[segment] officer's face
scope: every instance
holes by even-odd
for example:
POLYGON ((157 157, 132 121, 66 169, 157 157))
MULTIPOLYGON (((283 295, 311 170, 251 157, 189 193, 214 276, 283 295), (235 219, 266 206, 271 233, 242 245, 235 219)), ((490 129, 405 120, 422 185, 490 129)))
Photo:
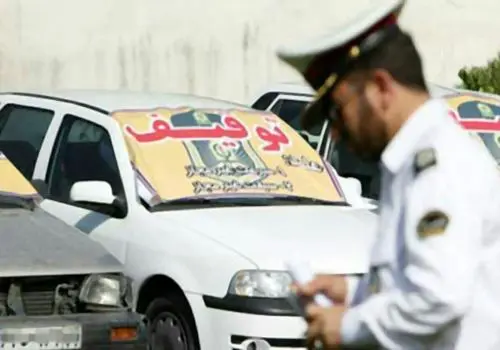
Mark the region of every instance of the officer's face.
POLYGON ((336 106, 337 122, 332 131, 336 135, 342 132, 349 147, 361 158, 368 160, 379 160, 386 143, 384 117, 378 105, 371 101, 377 96, 373 92, 373 86, 369 83, 360 83, 347 78, 338 84, 331 97, 336 106))

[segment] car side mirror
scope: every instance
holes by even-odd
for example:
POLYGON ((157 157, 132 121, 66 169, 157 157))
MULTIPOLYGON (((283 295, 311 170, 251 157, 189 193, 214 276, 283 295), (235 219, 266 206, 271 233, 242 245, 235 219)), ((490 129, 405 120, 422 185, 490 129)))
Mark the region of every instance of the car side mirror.
POLYGON ((110 184, 104 181, 81 181, 73 184, 70 191, 70 199, 74 202, 79 202, 97 204, 112 205, 116 198, 113 194, 110 184))
POLYGON ((368 209, 376 213, 378 206, 378 201, 368 198, 362 197, 362 185, 360 181, 356 178, 349 177, 347 178, 343 178, 339 177, 340 183, 342 187, 346 197, 348 203, 355 207, 368 209))
POLYGON ((85 204, 94 209, 92 209, 117 218, 124 218, 127 214, 127 206, 125 198, 121 196, 117 196, 113 195, 112 188, 110 184, 104 181, 81 181, 73 184, 70 191, 70 200, 76 203, 85 204))
POLYGON ((358 179, 350 177, 346 178, 341 178, 341 186, 343 187, 344 191, 345 192, 349 194, 349 196, 362 197, 362 187, 361 183, 358 179))

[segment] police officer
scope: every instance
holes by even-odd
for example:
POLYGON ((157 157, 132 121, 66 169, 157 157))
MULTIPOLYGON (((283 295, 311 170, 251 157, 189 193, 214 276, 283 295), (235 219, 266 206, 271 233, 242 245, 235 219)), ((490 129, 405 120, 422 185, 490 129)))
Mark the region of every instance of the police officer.
POLYGON ((398 16, 404 5, 404 0, 388 0, 369 10, 355 21, 331 33, 303 45, 279 50, 279 57, 298 70, 317 92, 316 98, 303 115, 303 125, 307 128, 326 119, 331 122, 333 135, 344 141, 361 157, 368 160, 379 160, 382 174, 378 233, 371 254, 369 273, 358 283, 352 300, 345 300, 351 292, 343 276, 320 276, 298 291, 306 297, 320 291, 327 293, 336 303, 330 309, 311 304, 307 306, 308 338, 310 345, 320 340, 326 350, 339 347, 401 349, 417 350, 422 349, 500 349, 500 176, 492 157, 450 117, 444 101, 430 98, 423 75, 421 60, 411 37, 398 26, 398 16))

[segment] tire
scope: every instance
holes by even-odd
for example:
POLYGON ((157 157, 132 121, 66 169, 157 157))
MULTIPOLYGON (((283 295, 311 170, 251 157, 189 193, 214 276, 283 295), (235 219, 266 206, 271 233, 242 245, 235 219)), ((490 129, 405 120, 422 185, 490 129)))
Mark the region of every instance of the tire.
POLYGON ((149 349, 154 350, 199 350, 198 342, 196 336, 195 324, 188 306, 182 298, 174 298, 170 299, 162 298, 155 298, 148 306, 145 314, 147 319, 147 329, 149 344, 149 349))

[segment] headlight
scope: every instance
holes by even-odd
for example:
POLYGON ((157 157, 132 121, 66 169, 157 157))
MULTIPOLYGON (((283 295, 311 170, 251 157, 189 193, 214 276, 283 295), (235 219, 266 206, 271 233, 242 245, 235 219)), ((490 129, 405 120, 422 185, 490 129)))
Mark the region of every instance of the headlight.
POLYGON ((292 278, 287 272, 281 271, 249 270, 239 271, 232 279, 229 288, 229 293, 236 295, 250 297, 285 298, 289 294, 292 278))
POLYGON ((117 308, 130 307, 132 298, 130 279, 122 275, 102 274, 95 274, 87 277, 84 281, 80 290, 79 299, 90 306, 103 307, 113 307, 117 308))

